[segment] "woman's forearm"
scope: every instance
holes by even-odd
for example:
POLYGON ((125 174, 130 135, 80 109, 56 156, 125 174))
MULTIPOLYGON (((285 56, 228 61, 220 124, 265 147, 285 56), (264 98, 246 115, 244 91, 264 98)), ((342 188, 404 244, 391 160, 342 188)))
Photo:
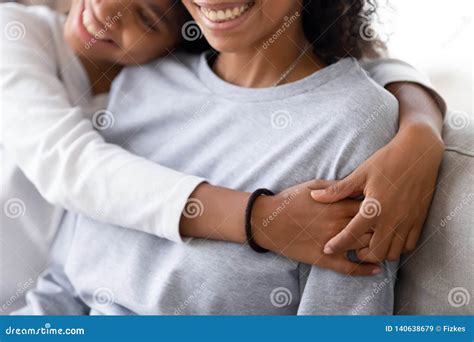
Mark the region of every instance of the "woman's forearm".
POLYGON ((442 142, 441 136, 443 121, 443 115, 439 106, 434 97, 422 86, 415 83, 407 82, 394 82, 385 87, 399 100, 399 131, 401 132, 407 129, 423 130, 432 133, 434 138, 438 139, 441 144, 442 142))
POLYGON ((215 186, 205 183, 201 183, 194 191, 191 195, 187 205, 183 211, 180 222, 180 232, 182 236, 221 240, 239 243, 243 243, 246 241, 244 229, 244 213, 248 198, 251 194, 215 186))

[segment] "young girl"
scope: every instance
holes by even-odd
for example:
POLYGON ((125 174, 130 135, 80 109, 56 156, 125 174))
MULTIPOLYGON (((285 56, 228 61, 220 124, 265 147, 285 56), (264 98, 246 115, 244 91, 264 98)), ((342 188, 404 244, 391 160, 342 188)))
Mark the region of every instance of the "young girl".
MULTIPOLYGON (((135 156, 117 146, 106 144, 94 128, 104 130, 113 125, 113 113, 95 110, 104 108, 104 104, 91 108, 100 98, 92 98, 92 94, 107 91, 111 81, 120 69, 118 65, 144 62, 163 53, 162 49, 173 45, 171 35, 163 34, 169 30, 180 31, 172 24, 177 22, 164 17, 156 27, 156 20, 166 11, 166 3, 153 1, 75 1, 63 31, 67 44, 62 43, 62 18, 44 9, 30 9, 9 5, 2 9, 2 27, 6 33, 19 26, 21 39, 11 34, 2 47, 2 101, 4 113, 4 144, 10 155, 45 198, 66 208, 103 221, 147 232, 176 241, 180 240, 179 225, 184 235, 209 237, 243 242, 240 225, 220 225, 216 232, 216 222, 222 223, 218 211, 208 210, 196 220, 191 220, 186 215, 181 219, 184 206, 191 193, 193 198, 201 199, 206 208, 215 208, 208 203, 207 194, 214 199, 218 199, 223 190, 214 188, 198 177, 186 176, 135 156), (29 94, 19 101, 18 96, 25 93, 29 94), (92 114, 92 122, 83 119, 92 114)), ((38 222, 41 229, 52 227, 38 235, 51 238, 57 225, 58 211, 33 195, 18 170, 11 166, 12 179, 20 179, 26 192, 20 193, 14 182, 9 183, 17 195, 9 194, 4 202, 24 204, 24 214, 38 222), (44 216, 28 216, 36 212, 44 216)), ((300 249, 287 255, 298 260, 304 259, 305 250, 300 249)), ((8 227, 23 221, 8 217, 8 227)), ((267 248, 286 254, 281 246, 267 248)), ((430 98, 421 90, 417 90, 429 104, 430 98)), ((282 242, 292 235, 280 232, 282 242)), ((30 237, 36 225, 25 229, 30 237)), ((412 112, 411 107, 404 103, 402 110, 412 112)), ((409 76, 405 81, 416 80, 417 76, 409 76)), ((423 107, 418 113, 421 117, 426 112, 423 107)), ((405 153, 398 153, 398 158, 405 159, 405 153)), ((437 109, 428 108, 436 114, 437 109)), ((392 76, 391 81, 400 81, 392 76)))

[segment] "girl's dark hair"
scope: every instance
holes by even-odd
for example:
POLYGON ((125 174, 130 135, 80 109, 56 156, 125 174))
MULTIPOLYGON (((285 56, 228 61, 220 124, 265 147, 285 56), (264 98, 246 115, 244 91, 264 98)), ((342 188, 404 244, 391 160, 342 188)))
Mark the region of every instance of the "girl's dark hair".
MULTIPOLYGON (((372 25, 376 18, 378 5, 376 0, 304 0, 302 13, 304 30, 306 38, 313 44, 315 53, 328 64, 332 64, 342 58, 350 56, 358 59, 365 58, 372 58, 380 56, 385 51, 385 45, 378 37, 372 25)), ((203 52, 211 48, 203 36, 202 38, 194 41, 183 40, 182 48, 189 52, 203 52)), ((187 20, 192 20, 190 16, 187 20)))

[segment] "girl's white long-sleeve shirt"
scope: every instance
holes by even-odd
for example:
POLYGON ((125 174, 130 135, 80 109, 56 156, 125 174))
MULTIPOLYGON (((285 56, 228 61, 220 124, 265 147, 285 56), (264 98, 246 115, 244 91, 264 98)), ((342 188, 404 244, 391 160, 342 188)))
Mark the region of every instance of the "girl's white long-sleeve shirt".
MULTIPOLYGON (((107 106, 107 96, 92 96, 90 84, 85 71, 79 60, 63 40, 64 17, 44 7, 26 7, 8 4, 2 6, 0 12, 1 30, 6 36, 2 38, 0 75, 2 119, 2 143, 6 153, 36 187, 40 194, 51 203, 102 221, 136 229, 175 241, 180 241, 179 229, 168 229, 172 226, 177 228, 185 202, 202 178, 179 173, 134 155, 119 146, 106 143, 99 132, 112 122, 113 116, 104 111, 107 106)), ((5 183, 6 188, 16 187, 15 180, 11 179, 5 183)))

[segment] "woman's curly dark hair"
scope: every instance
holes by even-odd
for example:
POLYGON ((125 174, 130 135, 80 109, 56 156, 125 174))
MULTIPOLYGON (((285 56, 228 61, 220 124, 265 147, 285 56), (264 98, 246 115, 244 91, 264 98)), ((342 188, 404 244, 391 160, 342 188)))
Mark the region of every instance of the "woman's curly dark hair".
POLYGON ((344 57, 351 56, 358 59, 365 58, 372 58, 380 56, 385 49, 385 45, 378 37, 373 26, 373 23, 377 16, 378 3, 374 0, 305 0, 303 11, 303 26, 306 37, 314 46, 315 51, 326 63, 331 64, 344 57))
MULTIPOLYGON (((331 64, 345 57, 353 57, 358 59, 379 57, 385 50, 385 45, 379 38, 372 25, 377 16, 378 5, 376 0, 304 0, 302 13, 304 33, 307 39, 313 44, 315 53, 327 63, 331 64)), ((189 52, 201 52, 211 49, 204 37, 201 39, 194 41, 183 41, 182 48, 189 52)), ((189 16, 188 20, 192 20, 189 16)))

